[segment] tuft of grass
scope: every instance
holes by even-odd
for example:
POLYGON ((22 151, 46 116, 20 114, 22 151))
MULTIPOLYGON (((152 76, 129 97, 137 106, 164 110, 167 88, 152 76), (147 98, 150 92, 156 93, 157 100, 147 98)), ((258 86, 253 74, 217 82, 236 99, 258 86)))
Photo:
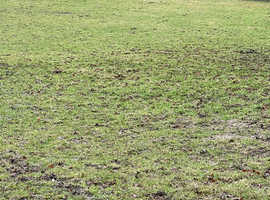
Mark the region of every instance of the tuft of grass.
POLYGON ((151 199, 155 200, 176 199, 269 199, 270 157, 270 110, 270 36, 269 3, 265 1, 215 0, 190 1, 184 0, 108 0, 44 1, 21 0, 8 1, 0 0, 0 134, 0 199, 151 199))

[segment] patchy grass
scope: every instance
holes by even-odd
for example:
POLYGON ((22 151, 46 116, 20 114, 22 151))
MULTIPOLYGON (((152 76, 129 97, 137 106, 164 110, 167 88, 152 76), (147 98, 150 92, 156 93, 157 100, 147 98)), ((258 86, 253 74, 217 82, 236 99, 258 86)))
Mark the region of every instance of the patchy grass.
POLYGON ((1 199, 151 199, 155 200, 178 199, 270 199, 270 173, 270 97, 270 5, 268 1, 211 0, 193 1, 179 0, 104 0, 44 1, 21 0, 8 1, 0 0, 0 47, 0 183, 1 199))

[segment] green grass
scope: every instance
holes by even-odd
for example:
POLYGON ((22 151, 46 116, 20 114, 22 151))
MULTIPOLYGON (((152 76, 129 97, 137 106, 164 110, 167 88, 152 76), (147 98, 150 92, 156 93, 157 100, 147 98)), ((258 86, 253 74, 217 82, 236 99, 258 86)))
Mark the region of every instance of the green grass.
POLYGON ((0 199, 151 199, 155 200, 184 199, 270 199, 270 78, 270 1, 210 0, 72 0, 68 1, 60 0, 16 0, 10 1, 0 0, 0 189, 0 199))

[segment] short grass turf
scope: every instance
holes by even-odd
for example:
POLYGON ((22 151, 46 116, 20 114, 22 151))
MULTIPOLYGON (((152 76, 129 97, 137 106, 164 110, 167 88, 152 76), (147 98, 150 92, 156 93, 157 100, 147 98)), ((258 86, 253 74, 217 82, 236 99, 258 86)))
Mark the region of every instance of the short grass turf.
POLYGON ((226 200, 239 199, 270 199, 270 95, 270 1, 212 0, 41 0, 0 0, 0 199, 90 199, 94 200, 135 199, 161 200, 218 199, 226 200))

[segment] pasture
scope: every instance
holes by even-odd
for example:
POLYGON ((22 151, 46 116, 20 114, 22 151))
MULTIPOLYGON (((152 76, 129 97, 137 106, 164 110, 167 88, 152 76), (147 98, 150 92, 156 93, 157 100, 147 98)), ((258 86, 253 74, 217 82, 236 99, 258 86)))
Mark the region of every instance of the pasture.
POLYGON ((270 1, 253 0, 70 0, 0 0, 0 199, 56 199, 127 200, 131 199, 152 200, 172 200, 217 199, 225 200, 270 199, 270 26, 270 1))

